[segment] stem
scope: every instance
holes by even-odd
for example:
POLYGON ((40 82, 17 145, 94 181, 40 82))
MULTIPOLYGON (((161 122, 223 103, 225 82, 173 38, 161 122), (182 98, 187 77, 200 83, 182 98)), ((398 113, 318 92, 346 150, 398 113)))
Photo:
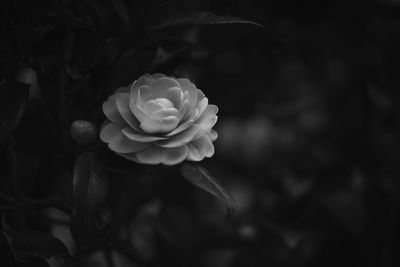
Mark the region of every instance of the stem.
POLYGON ((15 143, 13 137, 11 137, 10 135, 7 149, 9 168, 9 181, 10 191, 13 195, 18 196, 19 194, 19 186, 17 172, 17 164, 15 148, 15 143))

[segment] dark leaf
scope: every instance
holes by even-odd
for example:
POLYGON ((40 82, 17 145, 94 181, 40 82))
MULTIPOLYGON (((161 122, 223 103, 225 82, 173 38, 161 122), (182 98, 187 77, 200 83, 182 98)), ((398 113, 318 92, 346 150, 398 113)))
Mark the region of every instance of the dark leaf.
POLYGON ((122 55, 115 65, 113 69, 109 71, 108 80, 105 93, 109 94, 113 90, 122 86, 126 86, 127 84, 131 83, 140 76, 144 73, 151 71, 153 66, 154 58, 156 54, 156 49, 152 48, 148 49, 143 49, 128 51, 122 55))
POLYGON ((10 246, 9 242, 2 232, 0 232, 0 261, 2 265, 2 266, 6 266, 15 267, 16 265, 15 266, 14 256, 10 246))
POLYGON ((232 216, 236 209, 236 202, 234 198, 227 192, 225 190, 218 182, 215 178, 211 176, 209 172, 205 168, 195 165, 186 163, 181 166, 181 172, 184 178, 185 178, 194 185, 198 187, 203 189, 221 200, 225 205, 227 209, 228 216, 232 216))
POLYGON ((55 15, 64 23, 73 26, 78 27, 89 26, 93 26, 79 16, 65 5, 56 1, 54 1, 54 8, 56 12, 55 15))
POLYGON ((22 116, 28 96, 29 88, 31 86, 10 80, 6 80, 3 84, 0 85, 0 140, 2 140, 7 136, 11 134, 17 126, 22 116))
POLYGON ((35 257, 30 257, 30 258, 23 262, 18 262, 18 267, 50 267, 49 263, 44 259, 39 258, 35 257))
POLYGON ((93 33, 89 31, 83 31, 76 33, 75 41, 72 52, 72 59, 78 70, 83 71, 87 71, 94 67, 100 60, 103 54, 104 47, 100 39, 93 33))
POLYGON ((112 2, 116 11, 123 21, 127 30, 128 31, 129 31, 130 21, 130 17, 128 11, 128 9, 124 1, 125 0, 114 0, 112 2))
POLYGON ((86 152, 79 156, 74 166, 73 181, 73 194, 74 208, 84 211, 86 213, 92 213, 96 211, 104 201, 107 196, 109 188, 109 180, 108 175, 104 168, 102 163, 94 153, 86 152))
POLYGON ((10 229, 5 230, 4 233, 10 243, 11 247, 16 259, 22 261, 26 260, 30 257, 46 258, 47 259, 53 257, 68 257, 69 253, 67 249, 63 243, 54 237, 47 233, 26 229, 8 228, 10 229))
POLYGON ((111 213, 108 207, 104 203, 109 190, 109 180, 108 175, 104 169, 102 162, 98 159, 96 155, 90 152, 85 152, 79 156, 74 166, 73 181, 73 199, 74 203, 71 221, 71 229, 73 237, 80 247, 93 247, 102 244, 102 239, 111 219, 111 213))
POLYGON ((197 55, 206 53, 206 49, 205 49, 194 43, 183 40, 175 39, 177 40, 172 39, 170 40, 165 40, 161 42, 157 49, 157 53, 154 62, 154 72, 159 72, 163 73, 168 72, 168 70, 174 69, 181 64, 189 59, 193 58, 197 55))
POLYGON ((110 1, 100 1, 86 0, 85 2, 87 5, 89 11, 91 12, 93 20, 95 21, 97 31, 102 33, 102 36, 106 36, 113 35, 121 29, 115 28, 114 20, 118 14, 112 11, 113 7, 110 1))
POLYGON ((240 18, 224 16, 218 16, 212 13, 200 12, 201 13, 196 13, 181 15, 167 19, 167 20, 157 25, 153 26, 148 29, 150 33, 151 32, 161 30, 168 28, 184 26, 206 25, 221 24, 247 24, 255 26, 260 28, 264 27, 262 25, 256 22, 245 20, 240 18))
POLYGON ((117 203, 117 207, 115 207, 115 211, 113 215, 112 221, 110 226, 110 230, 109 234, 112 235, 112 234, 117 232, 117 231, 128 214, 129 209, 131 205, 130 199, 128 197, 123 191, 120 195, 119 202, 117 203))
POLYGON ((93 248, 98 248, 102 246, 105 242, 106 233, 111 220, 111 215, 110 208, 106 205, 104 205, 95 212, 96 213, 89 214, 75 208, 73 209, 71 219, 71 232, 74 239, 80 248, 86 249, 93 248))

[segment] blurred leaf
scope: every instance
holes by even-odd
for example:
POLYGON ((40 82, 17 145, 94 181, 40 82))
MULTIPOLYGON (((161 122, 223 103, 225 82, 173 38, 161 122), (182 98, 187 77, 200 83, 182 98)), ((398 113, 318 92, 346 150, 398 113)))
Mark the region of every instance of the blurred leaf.
POLYGON ((128 51, 122 55, 116 63, 114 67, 109 72, 107 84, 105 93, 109 94, 113 90, 122 86, 126 86, 127 84, 131 83, 140 76, 144 73, 152 71, 152 66, 156 53, 156 49, 152 48, 147 49, 143 49, 128 51))
POLYGON ((59 148, 55 123, 52 119, 50 113, 46 108, 46 104, 42 99, 30 98, 26 105, 24 115, 21 119, 19 126, 14 132, 14 136, 17 150, 30 155, 41 156, 46 156, 53 155, 59 148), (46 147, 42 145, 46 143, 46 147))
POLYGON ((184 62, 191 59, 196 55, 203 54, 207 53, 207 50, 194 43, 185 40, 175 39, 168 40, 168 39, 160 42, 159 46, 157 48, 157 53, 154 60, 154 72, 158 72, 165 73, 169 70, 175 69, 184 62))
POLYGON ((123 21, 128 32, 129 32, 130 24, 130 17, 128 11, 128 9, 124 1, 125 0, 114 0, 112 2, 116 11, 123 21))
POLYGON ((3 266, 8 266, 13 267, 17 265, 15 265, 14 256, 12 250, 10 246, 9 242, 2 232, 0 232, 0 261, 3 266))
POLYGON ((263 29, 263 26, 256 22, 245 20, 240 18, 225 16, 218 16, 212 13, 200 12, 201 13, 196 13, 181 15, 174 17, 168 19, 160 24, 153 26, 148 29, 150 32, 167 29, 168 28, 184 26, 204 25, 223 24, 247 24, 255 26, 263 29))
POLYGON ((102 163, 93 152, 85 152, 79 156, 74 166, 73 181, 73 192, 74 208, 79 211, 81 210, 87 213, 92 213, 96 211, 104 201, 108 193, 109 187, 109 180, 108 175, 104 168, 102 163))
POLYGON ((27 261, 22 262, 18 262, 18 267, 50 267, 50 264, 44 259, 39 258, 35 257, 31 257, 26 260, 27 261))
POLYGON ((84 249, 95 248, 100 248, 105 242, 106 233, 111 220, 111 215, 110 208, 106 205, 104 205, 94 213, 90 214, 85 213, 76 209, 72 210, 71 223, 71 233, 75 241, 79 247, 84 249))
POLYGON ((225 190, 218 182, 215 178, 211 176, 209 172, 204 168, 197 165, 190 164, 186 163, 180 169, 183 176, 185 178, 194 185, 204 190, 218 198, 224 203, 227 209, 228 216, 232 216, 236 210, 236 202, 234 198, 227 192, 225 190))
POLYGON ((76 66, 78 70, 83 71, 87 71, 94 67, 100 60, 103 54, 104 50, 103 44, 99 38, 95 34, 90 31, 79 31, 76 35, 75 40, 72 51, 72 59, 76 66))
POLYGON ((1 84, 0 85, 0 140, 4 139, 7 136, 12 133, 17 126, 22 116, 28 96, 29 89, 30 85, 23 84, 12 80, 8 80, 1 84))
POLYGON ((31 257, 47 258, 56 257, 68 257, 69 253, 65 245, 59 240, 47 233, 26 229, 9 228, 4 231, 4 233, 10 243, 13 252, 17 260, 25 260, 31 257))
POLYGON ((111 214, 110 210, 104 203, 109 190, 109 180, 108 175, 104 169, 102 163, 93 152, 85 152, 79 156, 74 166, 73 181, 73 199, 74 203, 71 221, 71 231, 74 238, 80 247, 91 247, 102 244, 102 240, 111 218, 111 214))
POLYGON ((111 234, 116 233, 119 228, 126 217, 130 207, 131 207, 129 197, 125 194, 127 193, 122 192, 120 195, 119 201, 116 206, 110 226, 110 230, 109 234, 111 234))
POLYGON ((54 9, 56 12, 56 16, 63 22, 72 26, 80 27, 85 26, 91 26, 88 21, 86 21, 79 16, 73 11, 65 5, 60 2, 56 1, 52 1, 54 2, 54 9))

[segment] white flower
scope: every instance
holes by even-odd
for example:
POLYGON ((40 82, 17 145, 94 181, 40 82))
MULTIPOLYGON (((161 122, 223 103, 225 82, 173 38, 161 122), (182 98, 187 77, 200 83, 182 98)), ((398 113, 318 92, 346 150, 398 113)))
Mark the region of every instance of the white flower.
POLYGON ((186 78, 178 78, 168 77, 162 74, 145 74, 136 81, 132 85, 118 89, 103 105, 103 111, 108 120, 104 123, 100 133, 100 139, 107 143, 109 148, 121 156, 139 163, 148 164, 157 164, 174 165, 186 160, 199 161, 214 154, 214 147, 212 142, 217 138, 217 134, 212 128, 217 120, 217 106, 208 104, 208 100, 200 90, 186 78))

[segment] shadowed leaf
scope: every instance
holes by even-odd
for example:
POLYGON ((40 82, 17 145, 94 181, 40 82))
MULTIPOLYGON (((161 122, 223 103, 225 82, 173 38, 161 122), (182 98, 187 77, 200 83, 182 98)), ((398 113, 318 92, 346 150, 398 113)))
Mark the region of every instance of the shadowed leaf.
POLYGON ((186 179, 194 185, 204 190, 218 198, 225 204, 228 214, 228 216, 232 216, 235 212, 236 208, 236 201, 218 182, 205 168, 195 165, 185 163, 180 169, 183 176, 186 179))
POLYGON ((82 30, 76 33, 75 42, 72 51, 72 59, 74 63, 79 71, 87 71, 91 69, 100 61, 104 51, 103 45, 100 39, 92 31, 82 30))
POLYGON ((0 234, 0 261, 2 265, 7 266, 14 267, 16 266, 13 253, 11 248, 9 242, 5 236, 1 231, 0 234))
POLYGON ((128 9, 124 1, 125 0, 114 0, 112 2, 116 11, 123 21, 127 30, 128 31, 129 31, 130 21, 130 17, 128 11, 128 9))
POLYGON ((10 80, 0 83, 0 140, 4 139, 7 136, 12 133, 17 126, 21 118, 28 98, 28 94, 30 85, 25 84, 10 80))
POLYGON ((50 267, 50 264, 44 259, 39 258, 35 257, 30 257, 30 258, 23 262, 18 262, 18 267, 50 267))
POLYGON ((176 16, 177 17, 172 17, 161 23, 157 25, 153 26, 148 29, 150 33, 151 32, 164 29, 173 27, 188 26, 202 25, 229 24, 248 24, 259 28, 263 28, 263 26, 256 22, 245 20, 240 18, 225 16, 219 16, 211 13, 201 12, 199 13, 195 13, 176 16))
POLYGON ((25 260, 31 257, 45 258, 47 259, 53 257, 62 257, 64 258, 69 256, 69 253, 65 245, 59 240, 47 233, 32 230, 28 229, 18 229, 10 228, 3 231, 8 240, 11 246, 13 252, 15 256, 16 260, 25 260))
POLYGON ((92 247, 103 243, 103 239, 109 223, 110 217, 109 209, 104 204, 106 198, 109 190, 109 180, 108 175, 104 169, 102 163, 94 153, 86 152, 79 156, 74 166, 73 183, 73 199, 74 203, 71 220, 71 231, 74 239, 80 247, 92 247))
POLYGON ((109 180, 108 175, 104 169, 102 163, 95 154, 88 152, 80 155, 74 166, 73 185, 74 208, 89 213, 94 213, 104 201, 107 195, 109 188, 109 180))

